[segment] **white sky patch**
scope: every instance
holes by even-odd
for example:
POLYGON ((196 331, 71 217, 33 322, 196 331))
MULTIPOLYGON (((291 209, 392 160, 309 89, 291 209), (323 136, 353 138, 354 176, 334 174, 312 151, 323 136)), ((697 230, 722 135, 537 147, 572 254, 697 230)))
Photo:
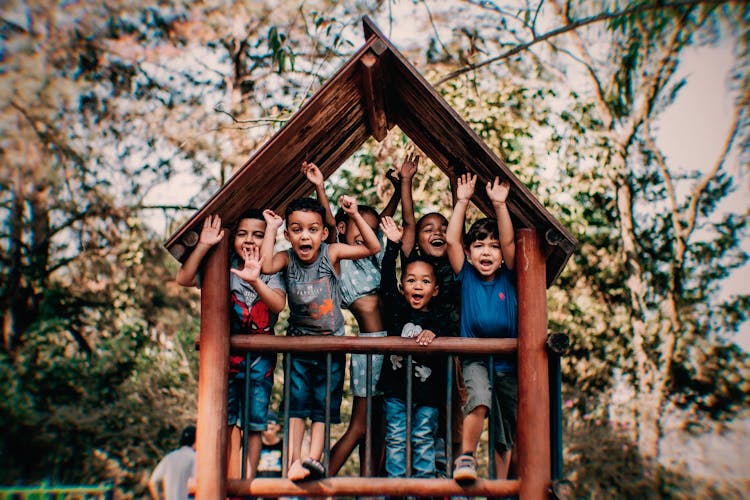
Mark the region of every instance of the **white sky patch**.
MULTIPOLYGON (((715 47, 707 47, 689 50, 684 53, 679 74, 688 77, 687 84, 681 90, 675 102, 660 116, 657 140, 672 164, 689 171, 706 171, 712 167, 720 154, 729 131, 733 110, 733 96, 727 91, 731 67, 733 62, 732 48, 728 43, 715 47)), ((750 210, 750 198, 747 187, 747 180, 740 177, 741 170, 738 157, 735 153, 727 159, 726 169, 737 179, 737 190, 723 204, 729 212, 746 213, 750 210)), ((723 291, 726 296, 749 292, 750 265, 745 265, 726 280, 723 291)), ((734 338, 735 342, 746 350, 750 352, 750 322, 746 322, 734 338)), ((750 253, 750 242, 745 241, 743 245, 744 250, 750 253)))

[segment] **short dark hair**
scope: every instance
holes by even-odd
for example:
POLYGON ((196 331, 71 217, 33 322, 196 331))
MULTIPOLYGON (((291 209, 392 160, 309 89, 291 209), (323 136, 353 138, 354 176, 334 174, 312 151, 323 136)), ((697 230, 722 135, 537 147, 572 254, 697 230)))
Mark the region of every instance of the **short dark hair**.
POLYGON ((242 213, 237 219, 233 227, 233 232, 234 234, 237 230, 241 221, 244 219, 256 219, 265 222, 265 219, 263 215, 263 210, 255 208, 251 208, 242 213))
POLYGON ((436 281, 436 285, 438 285, 437 280, 437 271, 434 263, 421 257, 417 256, 406 260, 402 265, 402 269, 401 280, 402 282, 406 274, 408 268, 411 264, 420 262, 429 265, 432 270, 433 276, 436 281))
POLYGON ((188 426, 182 431, 179 443, 180 446, 193 446, 195 442, 196 438, 196 427, 192 425, 188 426))
POLYGON ((488 238, 499 239, 498 223, 496 218, 483 218, 473 223, 464 237, 464 243, 467 247, 476 241, 488 238))
POLYGON ((325 209, 317 199, 308 197, 293 199, 286 208, 285 213, 285 220, 287 223, 291 214, 296 211, 304 211, 313 212, 319 214, 324 224, 326 219, 325 214, 325 209))

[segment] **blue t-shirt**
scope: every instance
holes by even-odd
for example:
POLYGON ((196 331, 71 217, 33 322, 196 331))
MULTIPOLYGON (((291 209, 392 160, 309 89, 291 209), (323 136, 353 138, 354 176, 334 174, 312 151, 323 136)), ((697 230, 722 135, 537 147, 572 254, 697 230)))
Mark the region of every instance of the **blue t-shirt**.
MULTIPOLYGON (((477 338, 517 338, 517 296, 513 273, 506 267, 502 265, 492 280, 485 281, 471 264, 466 259, 457 279, 461 284, 461 318, 460 333, 462 337, 477 338)), ((516 359, 495 356, 495 370, 505 372, 515 371, 516 359)))

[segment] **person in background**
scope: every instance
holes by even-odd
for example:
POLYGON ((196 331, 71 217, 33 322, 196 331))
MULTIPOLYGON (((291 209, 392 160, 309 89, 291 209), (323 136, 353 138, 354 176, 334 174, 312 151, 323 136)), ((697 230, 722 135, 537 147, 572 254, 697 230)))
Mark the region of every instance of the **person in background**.
POLYGON ((152 500, 186 500, 188 496, 188 480, 195 476, 195 465, 196 455, 195 451, 196 429, 193 425, 187 427, 182 431, 179 443, 179 448, 167 454, 158 464, 152 473, 147 486, 152 500))
POLYGON ((281 430, 281 426, 278 422, 277 414, 273 412, 269 412, 267 429, 262 434, 261 438, 262 444, 256 478, 265 478, 282 477, 282 462, 283 442, 282 438, 279 434, 281 430))

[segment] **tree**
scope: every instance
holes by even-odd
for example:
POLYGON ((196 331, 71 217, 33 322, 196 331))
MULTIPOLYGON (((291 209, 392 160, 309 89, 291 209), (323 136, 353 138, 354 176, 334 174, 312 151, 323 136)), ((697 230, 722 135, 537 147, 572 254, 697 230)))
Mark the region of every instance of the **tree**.
MULTIPOLYGON (((468 64, 442 78, 442 83, 500 62, 508 66, 496 72, 508 78, 527 79, 533 87, 545 80, 562 100, 557 120, 550 120, 550 143, 563 163, 559 184, 580 206, 576 210, 559 209, 583 244, 560 284, 560 304, 553 306, 569 311, 575 358, 566 366, 569 379, 578 387, 598 387, 603 395, 612 390, 614 374, 619 373, 635 388, 634 418, 639 449, 647 460, 657 459, 661 417, 672 404, 719 419, 728 418, 747 405, 749 385, 742 383, 749 366, 747 355, 725 339, 747 319, 748 295, 718 299, 722 280, 748 260, 740 244, 747 239, 747 213, 736 212, 721 202, 740 184, 727 165, 727 159, 733 152, 746 159, 748 150, 747 69, 739 58, 732 87, 736 96, 735 111, 723 152, 701 172, 681 172, 659 148, 655 140, 655 124, 661 112, 673 102, 684 82, 675 77, 682 53, 690 47, 728 38, 735 40, 737 55, 746 53, 747 5, 728 2, 640 2, 597 5, 543 1, 518 10, 506 10, 491 2, 465 2, 481 9, 514 40, 467 30, 468 64), (574 66, 582 68, 583 78, 567 97, 552 78, 574 66), (537 66, 537 71, 517 71, 521 67, 537 66)), ((559 194, 556 203, 566 203, 559 194)))

